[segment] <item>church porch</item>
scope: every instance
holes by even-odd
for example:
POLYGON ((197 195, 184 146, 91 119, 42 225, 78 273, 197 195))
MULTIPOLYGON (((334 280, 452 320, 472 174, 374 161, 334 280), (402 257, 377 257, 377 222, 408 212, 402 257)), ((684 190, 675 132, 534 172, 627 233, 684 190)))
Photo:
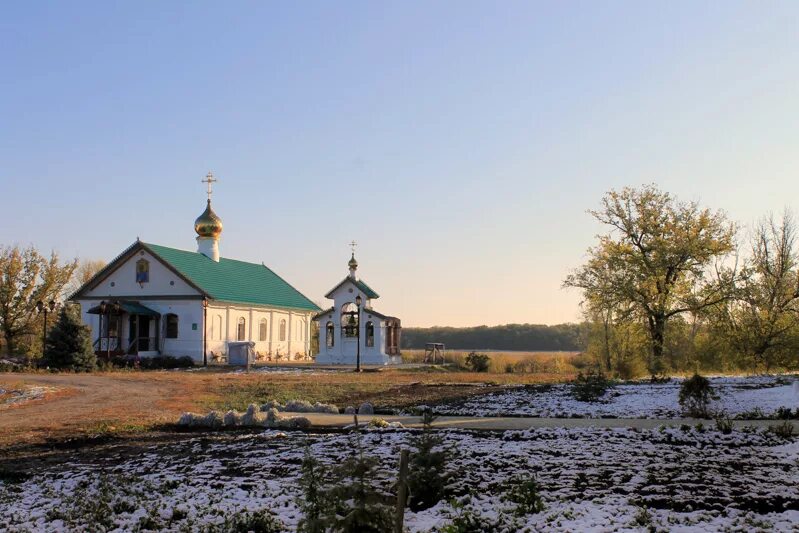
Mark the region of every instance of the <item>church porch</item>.
POLYGON ((86 312, 90 314, 95 314, 99 316, 99 323, 98 334, 93 344, 97 356, 107 360, 113 357, 132 355, 147 356, 160 354, 159 336, 161 317, 159 313, 136 302, 126 301, 116 301, 112 302, 102 302, 86 312))

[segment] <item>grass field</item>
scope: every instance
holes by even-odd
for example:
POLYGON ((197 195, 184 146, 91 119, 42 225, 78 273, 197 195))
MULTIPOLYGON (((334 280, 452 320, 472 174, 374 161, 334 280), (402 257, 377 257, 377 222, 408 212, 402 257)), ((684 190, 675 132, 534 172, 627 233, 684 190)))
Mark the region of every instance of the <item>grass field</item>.
MULTIPOLYGON (((550 373, 559 374, 563 373, 572 374, 577 372, 582 359, 579 352, 552 352, 518 351, 466 350, 444 350, 444 362, 453 364, 461 368, 466 368, 465 360, 467 355, 472 351, 487 354, 490 358, 489 372, 496 373, 550 373)), ((404 349, 402 355, 404 362, 416 363, 423 362, 424 356, 424 350, 404 349)))

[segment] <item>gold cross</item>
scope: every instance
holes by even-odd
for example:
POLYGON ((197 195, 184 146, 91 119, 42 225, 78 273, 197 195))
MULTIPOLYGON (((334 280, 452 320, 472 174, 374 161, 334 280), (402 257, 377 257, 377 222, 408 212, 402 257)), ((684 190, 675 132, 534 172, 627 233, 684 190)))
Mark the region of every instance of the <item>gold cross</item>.
POLYGON ((354 256, 354 252, 357 245, 357 243, 353 240, 349 245, 351 248, 353 254, 354 256))
POLYGON ((207 190, 208 200, 210 201, 212 193, 212 183, 219 181, 213 176, 212 172, 209 171, 205 179, 200 181, 207 184, 207 190))

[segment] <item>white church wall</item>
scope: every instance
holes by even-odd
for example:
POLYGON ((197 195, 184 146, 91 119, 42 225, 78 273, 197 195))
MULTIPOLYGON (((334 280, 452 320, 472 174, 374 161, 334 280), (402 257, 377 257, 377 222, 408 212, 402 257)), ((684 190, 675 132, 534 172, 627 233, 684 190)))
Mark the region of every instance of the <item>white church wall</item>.
POLYGON ((177 357, 187 355, 191 357, 196 361, 201 362, 203 358, 202 344, 203 334, 203 310, 201 301, 178 302, 166 301, 153 304, 147 301, 147 306, 161 314, 159 335, 162 353, 166 355, 172 355, 177 357), (176 314, 178 318, 178 336, 174 339, 166 339, 166 317, 168 313, 176 314))
POLYGON ((226 306, 208 305, 208 350, 218 354, 227 353, 227 341, 238 341, 238 328, 239 320, 244 319, 244 340, 254 342, 256 353, 266 359, 284 358, 289 354, 293 357, 296 353, 307 354, 310 349, 310 328, 311 312, 264 308, 254 308, 232 305, 226 306), (260 323, 265 320, 267 338, 262 341, 260 323), (281 338, 281 324, 285 320, 284 336, 281 338))
POLYGON ((131 299, 143 296, 166 296, 199 295, 199 292, 184 281, 176 274, 157 259, 143 250, 130 258, 105 278, 95 287, 82 295, 86 298, 111 299, 124 297, 131 299), (136 280, 136 262, 142 259, 147 260, 149 264, 149 281, 140 285, 136 280))

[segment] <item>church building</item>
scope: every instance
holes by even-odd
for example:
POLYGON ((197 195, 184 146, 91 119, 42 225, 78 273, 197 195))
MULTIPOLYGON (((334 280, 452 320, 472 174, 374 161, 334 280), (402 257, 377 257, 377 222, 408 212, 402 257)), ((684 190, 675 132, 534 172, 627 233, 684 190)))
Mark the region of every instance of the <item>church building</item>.
POLYGON ((225 362, 230 342, 251 342, 258 361, 294 361, 311 358, 311 321, 320 308, 281 277, 264 265, 220 257, 219 242, 223 223, 211 207, 211 185, 215 180, 210 172, 204 181, 208 187, 207 209, 195 220, 197 252, 186 251, 137 240, 71 296, 69 300, 80 303, 83 321, 91 327, 95 349, 99 356, 151 356, 156 355, 189 356, 199 363, 225 362))
POLYGON ((326 298, 333 300, 333 306, 317 314, 314 318, 319 324, 319 351, 315 362, 322 364, 354 364, 384 365, 401 363, 400 350, 401 321, 397 318, 383 314, 373 309, 373 302, 380 296, 362 280, 355 277, 358 265, 354 255, 354 242, 353 251, 349 264, 349 275, 326 294, 326 298))

